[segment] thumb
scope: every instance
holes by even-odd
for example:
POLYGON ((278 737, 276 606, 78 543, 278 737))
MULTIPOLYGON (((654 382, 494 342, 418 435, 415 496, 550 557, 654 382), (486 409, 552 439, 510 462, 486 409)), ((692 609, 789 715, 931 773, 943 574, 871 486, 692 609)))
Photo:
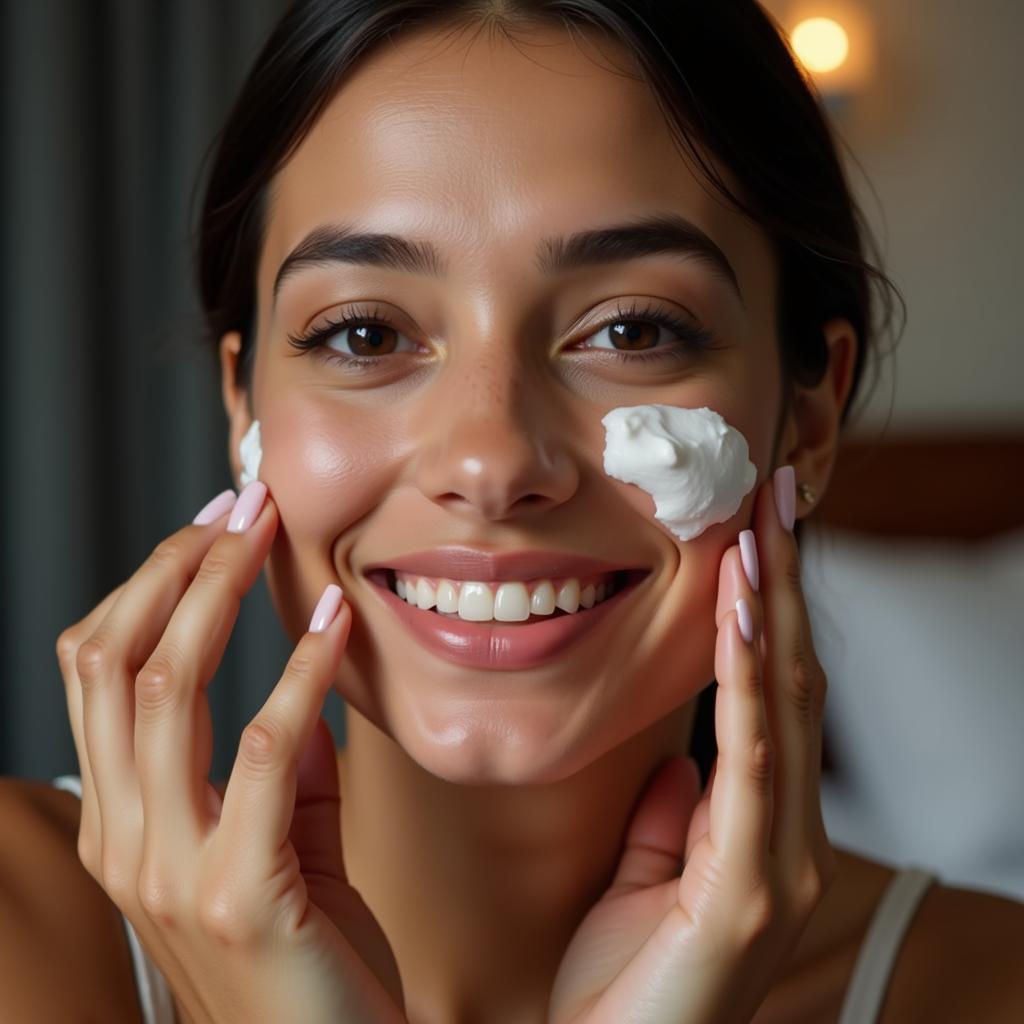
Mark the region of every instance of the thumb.
POLYGON ((639 802, 627 831, 623 852, 612 887, 647 888, 679 876, 683 866, 686 828, 700 793, 699 771, 693 758, 674 756, 663 762, 654 773, 639 802))
POLYGON ((342 853, 340 791, 336 750, 330 728, 320 715, 297 767, 297 781, 295 805, 289 833, 289 838, 299 858, 302 874, 330 881, 347 882, 342 853))

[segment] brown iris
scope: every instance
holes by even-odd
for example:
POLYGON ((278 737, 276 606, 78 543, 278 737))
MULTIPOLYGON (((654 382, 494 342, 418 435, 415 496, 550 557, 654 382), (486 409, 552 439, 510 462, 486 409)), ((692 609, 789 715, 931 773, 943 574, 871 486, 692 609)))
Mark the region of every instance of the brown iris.
POLYGON ((384 325, 375 324, 371 325, 350 326, 346 329, 350 338, 349 343, 351 351, 356 355, 391 354, 395 349, 397 344, 398 332, 384 325))
POLYGON ((646 324, 639 321, 618 321, 606 327, 616 341, 615 347, 621 350, 643 350, 656 347, 660 328, 658 324, 646 324), (650 344, 645 344, 645 332, 649 337, 650 344), (621 345, 616 343, 622 340, 625 344, 621 345))

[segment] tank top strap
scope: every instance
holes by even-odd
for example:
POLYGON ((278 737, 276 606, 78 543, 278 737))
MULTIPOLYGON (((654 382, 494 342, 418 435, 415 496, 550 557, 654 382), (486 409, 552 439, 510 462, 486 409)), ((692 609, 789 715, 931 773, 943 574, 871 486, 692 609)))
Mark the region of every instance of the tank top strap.
MULTIPOLYGON (((130 921, 122 913, 121 918, 127 937, 144 1024, 178 1024, 172 995, 162 974, 146 953, 130 921)), ((56 788, 72 792, 81 799, 82 793, 81 778, 77 775, 62 775, 52 780, 52 785, 56 788)))
POLYGON ((857 959, 839 1019, 839 1024, 874 1024, 879 1017, 898 954, 911 921, 928 888, 937 880, 937 875, 918 866, 909 866, 898 872, 890 881, 876 909, 857 959))

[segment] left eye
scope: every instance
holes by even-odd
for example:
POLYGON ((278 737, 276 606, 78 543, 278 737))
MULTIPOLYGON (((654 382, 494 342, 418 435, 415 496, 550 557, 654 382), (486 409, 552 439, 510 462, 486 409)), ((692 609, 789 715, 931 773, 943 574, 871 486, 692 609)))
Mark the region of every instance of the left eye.
POLYGON ((695 321, 681 318, 662 306, 648 306, 638 309, 635 302, 629 309, 616 309, 614 317, 606 320, 587 338, 600 338, 604 331, 610 332, 611 344, 596 344, 584 347, 611 350, 628 358, 628 353, 638 353, 634 358, 657 357, 664 355, 683 355, 691 351, 708 349, 713 346, 714 336, 695 321), (679 345, 659 344, 660 328, 668 330, 679 345))

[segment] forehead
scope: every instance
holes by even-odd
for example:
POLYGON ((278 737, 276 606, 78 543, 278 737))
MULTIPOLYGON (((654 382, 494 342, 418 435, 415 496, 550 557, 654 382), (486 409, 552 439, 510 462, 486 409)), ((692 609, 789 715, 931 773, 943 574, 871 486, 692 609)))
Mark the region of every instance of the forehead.
MULTIPOLYGON (((279 263, 308 232, 326 223, 432 239, 455 275, 521 275, 532 263, 536 240, 674 207, 713 238, 729 257, 740 278, 760 272, 768 251, 759 231, 694 174, 679 148, 651 90, 630 71, 630 56, 606 41, 553 29, 534 29, 515 40, 485 32, 422 31, 379 46, 347 79, 272 184, 260 273, 260 293, 266 297, 279 263)), ((719 168, 726 181, 736 186, 727 169, 719 168)))

